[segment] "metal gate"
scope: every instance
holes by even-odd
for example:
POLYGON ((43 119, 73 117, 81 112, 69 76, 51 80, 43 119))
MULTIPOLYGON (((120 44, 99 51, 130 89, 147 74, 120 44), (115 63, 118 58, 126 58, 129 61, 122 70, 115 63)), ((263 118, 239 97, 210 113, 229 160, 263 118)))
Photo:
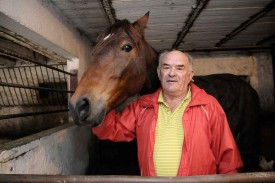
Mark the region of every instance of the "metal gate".
POLYGON ((35 107, 48 106, 48 108, 51 106, 59 106, 58 110, 43 110, 34 112, 16 113, 10 113, 3 115, 0 114, 0 120, 21 117, 35 115, 54 113, 63 112, 68 111, 68 95, 74 92, 67 89, 67 84, 68 78, 72 77, 77 78, 76 73, 70 73, 66 71, 66 63, 63 63, 47 65, 31 59, 23 57, 14 53, 4 50, 0 50, 0 55, 10 58, 15 59, 20 59, 26 63, 23 65, 9 67, 5 66, 0 68, 0 108, 15 107, 35 107))

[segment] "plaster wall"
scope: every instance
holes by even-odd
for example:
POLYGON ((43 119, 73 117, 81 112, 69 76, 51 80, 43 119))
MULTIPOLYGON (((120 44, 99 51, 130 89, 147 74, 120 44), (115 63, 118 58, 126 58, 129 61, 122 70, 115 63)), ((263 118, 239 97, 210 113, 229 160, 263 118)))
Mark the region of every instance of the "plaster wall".
POLYGON ((87 167, 88 169, 89 157, 88 150, 90 149, 89 145, 91 140, 91 136, 89 128, 76 126, 69 124, 49 130, 30 136, 7 143, 1 144, 0 151, 0 174, 50 174, 54 175, 85 174, 87 167))
POLYGON ((59 12, 47 1, 33 0, 0 0, 0 25, 29 40, 38 45, 54 52, 59 55, 64 57, 68 60, 79 59, 80 64, 78 74, 79 72, 79 77, 82 75, 88 62, 89 58, 89 53, 92 46, 90 44, 85 37, 79 33, 69 21, 61 17, 59 12))
POLYGON ((237 75, 245 75, 249 77, 249 81, 251 85, 258 93, 262 109, 270 112, 274 111, 274 89, 273 80, 272 59, 271 52, 260 52, 222 52, 200 53, 191 53, 194 59, 193 63, 193 67, 195 71, 195 75, 203 75, 223 73, 229 73, 237 75))

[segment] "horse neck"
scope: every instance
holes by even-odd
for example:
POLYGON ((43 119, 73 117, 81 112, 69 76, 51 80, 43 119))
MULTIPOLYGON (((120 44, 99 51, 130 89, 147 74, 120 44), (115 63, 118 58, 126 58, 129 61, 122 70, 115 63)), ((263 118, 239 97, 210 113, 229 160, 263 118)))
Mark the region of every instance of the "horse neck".
POLYGON ((153 47, 149 46, 147 50, 148 50, 149 54, 147 54, 146 61, 147 65, 146 70, 146 80, 141 91, 141 94, 144 94, 151 93, 157 90, 160 86, 160 84, 157 73, 158 62, 158 58, 159 56, 157 52, 153 47))

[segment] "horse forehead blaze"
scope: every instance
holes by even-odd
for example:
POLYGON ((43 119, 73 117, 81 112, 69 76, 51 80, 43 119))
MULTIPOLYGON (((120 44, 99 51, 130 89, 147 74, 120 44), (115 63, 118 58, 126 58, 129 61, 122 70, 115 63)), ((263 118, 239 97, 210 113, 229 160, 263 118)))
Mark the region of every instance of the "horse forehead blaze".
POLYGON ((113 33, 108 34, 105 38, 104 36, 103 41, 107 40, 107 39, 113 35, 113 33))

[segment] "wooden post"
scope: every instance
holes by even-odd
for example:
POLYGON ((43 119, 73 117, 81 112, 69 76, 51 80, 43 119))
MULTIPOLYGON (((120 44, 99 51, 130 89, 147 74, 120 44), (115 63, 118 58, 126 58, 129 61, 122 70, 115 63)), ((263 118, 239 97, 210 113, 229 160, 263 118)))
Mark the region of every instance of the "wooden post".
MULTIPOLYGON (((75 70, 70 70, 70 73, 75 74, 72 76, 70 76, 70 81, 69 79, 70 85, 69 91, 70 90, 71 91, 75 91, 77 87, 78 83, 78 70, 74 69, 75 70)), ((69 98, 71 98, 72 94, 70 94, 69 98)))
POLYGON ((145 183, 153 183, 157 182, 162 183, 175 183, 179 182, 184 183, 193 183, 197 182, 210 183, 227 183, 231 182, 246 183, 259 182, 257 183, 275 182, 275 172, 255 172, 253 173, 241 173, 235 174, 213 175, 192 176, 184 177, 152 177, 130 176, 95 176, 73 175, 45 175, 13 174, 14 175, 8 174, 0 174, 0 182, 3 183, 59 183, 57 182, 71 183, 75 182, 82 183, 90 183, 94 182, 99 183, 117 183, 121 182, 130 183, 138 183, 136 182, 145 183))
MULTIPOLYGON (((274 102, 275 104, 275 45, 274 43, 271 47, 272 61, 273 75, 273 81, 274 91, 273 89, 274 102)), ((275 106, 274 108, 274 113, 275 111, 275 106)))

